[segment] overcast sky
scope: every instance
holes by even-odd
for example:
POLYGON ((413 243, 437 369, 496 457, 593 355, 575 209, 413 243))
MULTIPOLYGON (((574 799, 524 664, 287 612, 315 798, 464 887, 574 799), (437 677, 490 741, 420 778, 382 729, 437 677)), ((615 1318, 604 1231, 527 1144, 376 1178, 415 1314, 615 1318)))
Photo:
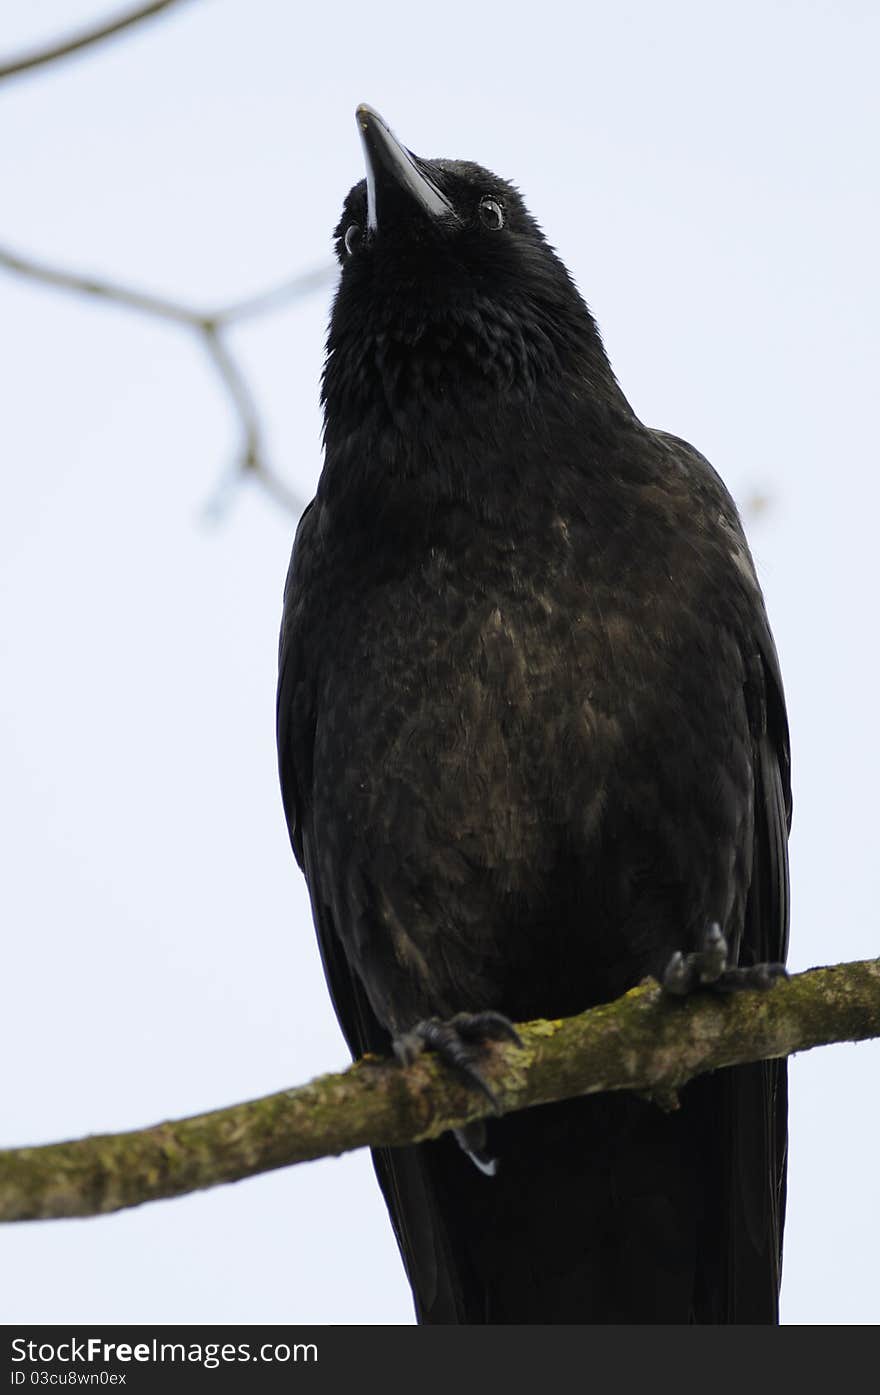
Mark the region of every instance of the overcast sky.
MULTIPOLYGON (((872 0, 542 4, 297 4, 273 0, 194 0, 176 12, 77 59, 0 87, 0 242, 40 258, 209 305, 242 296, 325 262, 344 193, 362 174, 353 108, 368 100, 419 154, 475 159, 516 181, 594 309, 623 388, 642 419, 684 436, 709 456, 743 506, 782 660, 792 728, 795 806, 791 964, 796 969, 880 953, 876 891, 877 637, 878 130, 880 10, 872 0)), ((291 1086, 347 1061, 320 971, 304 886, 290 851, 277 788, 274 742, 275 641, 294 520, 254 485, 226 491, 220 520, 207 517, 235 456, 235 421, 199 345, 179 329, 0 274, 0 839, 4 977, 0 1010, 0 1143, 22 1144, 143 1125, 291 1086)), ((0 1319, 9 1322, 412 1322, 409 1293, 366 1152, 106 1218, 8 1227, 0 1234, 0 1319)), ((878 1044, 819 1049, 794 1060, 783 1319, 789 1323, 878 1321, 878 1044)), ((233 341, 258 396, 273 464, 305 500, 320 470, 319 380, 330 288, 237 331, 233 341)), ((96 0, 3 0, 0 56, 105 12, 96 0)))

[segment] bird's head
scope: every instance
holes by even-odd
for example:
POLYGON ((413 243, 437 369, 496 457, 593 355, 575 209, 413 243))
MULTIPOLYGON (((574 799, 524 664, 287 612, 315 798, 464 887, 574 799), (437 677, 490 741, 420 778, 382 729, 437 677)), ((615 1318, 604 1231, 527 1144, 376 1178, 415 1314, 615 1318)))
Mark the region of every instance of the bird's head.
POLYGON ((533 399, 549 380, 556 385, 612 379, 593 319, 562 264, 512 185, 472 162, 420 159, 404 147, 374 109, 362 104, 356 114, 366 162, 366 177, 348 194, 334 240, 342 274, 331 318, 324 386, 329 445, 336 419, 357 418, 409 430, 429 415, 486 413, 499 403, 533 399))

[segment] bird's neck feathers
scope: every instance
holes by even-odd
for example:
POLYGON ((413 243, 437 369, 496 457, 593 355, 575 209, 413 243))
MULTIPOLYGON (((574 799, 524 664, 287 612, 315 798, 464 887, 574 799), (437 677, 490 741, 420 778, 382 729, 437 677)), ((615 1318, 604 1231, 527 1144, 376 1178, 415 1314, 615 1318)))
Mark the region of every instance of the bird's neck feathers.
POLYGON ((632 412, 614 377, 593 318, 575 291, 554 298, 523 294, 514 306, 474 294, 458 302, 435 299, 429 315, 405 302, 374 303, 372 314, 347 303, 343 286, 333 311, 323 383, 326 458, 319 494, 328 500, 364 503, 382 496, 386 505, 397 488, 409 495, 414 484, 422 489, 425 503, 495 491, 504 495, 515 482, 510 473, 524 438, 542 438, 548 462, 560 457, 559 442, 573 433, 599 435, 632 412))

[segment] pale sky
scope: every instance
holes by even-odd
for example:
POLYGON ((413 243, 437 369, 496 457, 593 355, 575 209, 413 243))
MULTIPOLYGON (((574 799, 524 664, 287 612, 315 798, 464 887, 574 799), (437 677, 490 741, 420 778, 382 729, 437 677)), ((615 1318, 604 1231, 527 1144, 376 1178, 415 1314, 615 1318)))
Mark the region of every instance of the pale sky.
MULTIPOLYGON (((396 2, 305 7, 277 0, 194 0, 175 14, 61 66, 0 87, 0 244, 197 303, 225 302, 325 262, 342 198, 362 172, 353 108, 368 100, 419 154, 475 159, 516 182, 591 303, 625 393, 643 420, 686 437, 712 460, 741 504, 765 495, 767 507, 746 519, 780 653, 793 735, 792 968, 880 953, 876 892, 876 521, 880 508, 874 416, 878 376, 878 7, 869 0, 743 0, 739 3, 445 4, 439 12, 396 2)), ((4 929, 0 1046, 0 1144, 24 1144, 151 1124, 297 1084, 348 1060, 323 981, 303 883, 290 852, 277 786, 274 741, 275 640, 294 520, 252 485, 231 493, 219 523, 205 520, 235 451, 235 423, 197 344, 178 329, 11 279, 0 271, 0 456, 4 483, 0 527, 0 915, 4 929)), ((0 1233, 0 1320, 8 1322, 412 1322, 409 1292, 366 1152, 99 1219, 17 1225, 0 1233)), ((880 1044, 819 1049, 793 1061, 784 1322, 878 1321, 877 1084, 880 1044)), ((263 414, 274 465, 305 500, 321 469, 318 387, 330 289, 235 333, 263 414)), ((0 57, 106 12, 94 0, 6 0, 0 9, 0 57)))

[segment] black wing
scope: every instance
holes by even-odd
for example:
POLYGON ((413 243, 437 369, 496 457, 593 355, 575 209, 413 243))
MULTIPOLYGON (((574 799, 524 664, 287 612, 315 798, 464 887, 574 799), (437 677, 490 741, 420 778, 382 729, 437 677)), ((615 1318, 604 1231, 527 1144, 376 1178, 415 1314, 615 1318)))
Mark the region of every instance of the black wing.
POLYGON ((311 792, 316 714, 317 656, 308 652, 300 621, 301 579, 309 564, 315 518, 314 501, 305 511, 298 527, 285 590, 279 652, 279 675, 276 709, 276 730, 281 792, 293 852, 307 880, 323 965, 336 1014, 352 1055, 387 1049, 389 1039, 372 1013, 363 991, 351 973, 321 890, 310 827, 311 792))
MULTIPOLYGON (((704 1249, 695 1291, 695 1316, 700 1322, 759 1323, 777 1322, 786 1190, 787 1113, 787 1062, 783 1059, 729 1069, 695 1081, 689 1088, 692 1097, 701 1098, 708 1132, 707 1156, 717 1170, 716 1208, 708 1223, 709 1240, 704 1249)), ((716 518, 744 588, 743 603, 752 653, 745 653, 753 745, 754 811, 752 873, 738 958, 740 964, 786 962, 789 928, 789 876, 787 847, 792 811, 789 732, 779 663, 759 585, 737 511, 720 477, 705 457, 682 439, 660 431, 652 433, 684 467, 708 515, 716 518)))
MULTIPOLYGON (((787 1114, 787 1061, 783 1059, 748 1065, 720 1073, 723 1153, 727 1166, 722 1234, 726 1228, 726 1271, 716 1297, 719 1315, 710 1320, 732 1323, 777 1322, 786 1190, 787 1114)), ((762 612, 759 645, 764 694, 763 717, 755 737, 755 817, 753 866, 740 959, 742 963, 785 962, 788 944, 789 914, 788 834, 791 822, 790 760, 788 727, 776 649, 762 612)))
MULTIPOLYGON (((316 674, 305 652, 297 613, 299 578, 307 559, 316 510, 313 503, 305 511, 298 527, 285 593, 279 655, 276 728, 281 791, 292 848, 306 878, 324 971, 336 1015, 353 1059, 369 1053, 390 1054, 389 1032, 380 1024, 357 977, 352 973, 321 884, 310 818, 315 712, 316 674)), ((454 1323, 465 1319, 455 1281, 456 1265, 449 1251, 448 1235, 438 1215, 435 1189, 429 1177, 425 1148, 373 1149, 373 1163, 391 1217, 401 1254, 421 1314, 423 1305, 435 1314, 435 1321, 454 1323)))

